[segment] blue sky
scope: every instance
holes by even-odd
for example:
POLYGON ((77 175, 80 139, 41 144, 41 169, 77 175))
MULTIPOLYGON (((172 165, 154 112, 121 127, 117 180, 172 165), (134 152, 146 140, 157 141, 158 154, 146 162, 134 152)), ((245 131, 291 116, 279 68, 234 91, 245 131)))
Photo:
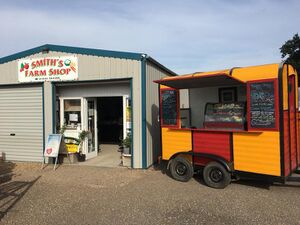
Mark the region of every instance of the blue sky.
POLYGON ((0 26, 2 31, 0 37, 0 57, 48 43, 53 44, 115 50, 146 53, 179 74, 200 71, 207 71, 242 66, 280 62, 281 58, 279 47, 288 39, 299 32, 300 16, 300 0, 212 0, 208 1, 200 0, 173 1, 167 0, 156 1, 132 0, 124 1, 118 0, 112 1, 80 0, 66 1, 52 0, 42 1, 0 0, 0 26))

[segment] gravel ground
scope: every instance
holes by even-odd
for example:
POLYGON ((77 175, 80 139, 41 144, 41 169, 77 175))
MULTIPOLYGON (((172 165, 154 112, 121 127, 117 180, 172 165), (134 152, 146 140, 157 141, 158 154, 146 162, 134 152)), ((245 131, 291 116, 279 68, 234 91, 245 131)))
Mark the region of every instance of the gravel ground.
POLYGON ((300 224, 300 184, 272 185, 250 181, 233 183, 223 190, 217 190, 204 186, 200 178, 196 178, 187 183, 181 183, 173 180, 165 174, 154 169, 146 170, 133 170, 121 168, 105 168, 82 166, 61 166, 54 172, 50 166, 41 171, 38 164, 17 164, 12 169, 13 175, 11 181, 1 181, 0 186, 0 224, 28 224, 32 225, 53 224, 170 224, 249 224, 300 224))

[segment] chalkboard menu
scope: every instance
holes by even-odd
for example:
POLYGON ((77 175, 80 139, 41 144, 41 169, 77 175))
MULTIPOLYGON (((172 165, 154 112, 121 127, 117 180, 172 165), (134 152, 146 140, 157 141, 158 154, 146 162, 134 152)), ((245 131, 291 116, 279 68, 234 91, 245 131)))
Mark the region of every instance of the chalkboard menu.
POLYGON ((161 101, 162 113, 162 125, 172 126, 176 126, 177 124, 178 112, 177 108, 178 110, 178 95, 176 90, 164 90, 161 92, 161 96, 162 102, 161 101))
POLYGON ((276 128, 275 95, 274 86, 274 82, 260 82, 256 83, 250 83, 250 109, 249 107, 250 115, 250 128, 263 128, 272 129, 276 128))

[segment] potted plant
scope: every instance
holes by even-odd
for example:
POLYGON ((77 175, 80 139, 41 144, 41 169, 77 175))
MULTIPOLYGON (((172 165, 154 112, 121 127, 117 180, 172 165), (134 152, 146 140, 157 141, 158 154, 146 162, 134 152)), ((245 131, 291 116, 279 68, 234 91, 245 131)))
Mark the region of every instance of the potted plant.
POLYGON ((122 145, 123 143, 123 153, 127 154, 131 154, 131 135, 129 132, 124 140, 123 138, 122 145))
POLYGON ((132 140, 130 132, 129 134, 128 132, 126 138, 122 141, 123 147, 122 160, 123 166, 130 167, 131 165, 131 146, 132 140))
POLYGON ((63 126, 58 129, 60 134, 61 134, 63 137, 66 129, 66 124, 63 125, 63 126))
POLYGON ((88 135, 89 133, 89 131, 83 130, 79 133, 78 138, 79 147, 78 160, 80 162, 85 161, 85 154, 82 153, 82 146, 84 141, 88 135))

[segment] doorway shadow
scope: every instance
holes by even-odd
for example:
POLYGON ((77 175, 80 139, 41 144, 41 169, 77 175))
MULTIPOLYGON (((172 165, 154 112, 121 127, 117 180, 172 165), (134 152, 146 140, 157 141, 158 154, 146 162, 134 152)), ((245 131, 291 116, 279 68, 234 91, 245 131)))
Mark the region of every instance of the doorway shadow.
POLYGON ((152 151, 152 160, 153 166, 156 170, 157 168, 155 167, 159 167, 158 162, 159 157, 162 155, 161 146, 161 136, 160 125, 158 119, 159 113, 159 109, 157 105, 153 104, 152 103, 151 110, 151 122, 146 121, 146 128, 149 133, 151 138, 152 146, 148 146, 152 151))
POLYGON ((0 184, 0 222, 4 216, 11 210, 12 210, 16 203, 20 201, 22 198, 27 192, 36 182, 40 177, 40 176, 35 179, 31 181, 13 181, 0 184))

